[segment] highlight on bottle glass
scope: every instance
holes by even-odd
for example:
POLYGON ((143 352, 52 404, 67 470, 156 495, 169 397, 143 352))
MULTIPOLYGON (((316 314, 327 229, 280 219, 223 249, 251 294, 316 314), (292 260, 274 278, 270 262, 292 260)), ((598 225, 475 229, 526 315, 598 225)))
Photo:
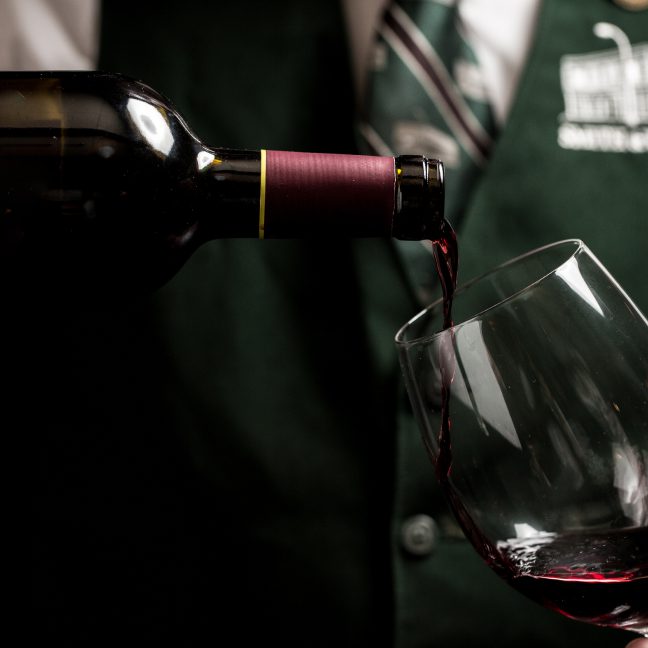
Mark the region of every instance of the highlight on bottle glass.
POLYGON ((413 318, 397 333, 396 342, 405 383, 426 449, 449 502, 468 539, 490 567, 522 594, 572 619, 648 635, 648 321, 582 240, 566 240, 543 247, 510 261, 456 290, 453 306, 454 326, 443 330, 443 304, 441 299, 413 318))

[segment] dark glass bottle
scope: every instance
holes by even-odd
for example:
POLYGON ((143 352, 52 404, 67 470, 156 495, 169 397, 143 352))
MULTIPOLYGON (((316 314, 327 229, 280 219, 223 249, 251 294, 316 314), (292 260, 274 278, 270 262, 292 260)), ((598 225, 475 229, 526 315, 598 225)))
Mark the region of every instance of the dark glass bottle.
POLYGON ((0 72, 0 258, 5 279, 10 276, 13 284, 58 291, 65 288, 87 290, 108 289, 140 291, 156 288, 173 276, 199 246, 210 239, 240 237, 281 238, 328 237, 392 237, 411 240, 434 239, 443 227, 443 166, 439 161, 417 156, 384 157, 267 151, 226 150, 206 146, 194 135, 170 102, 144 83, 116 74, 97 72, 0 72))

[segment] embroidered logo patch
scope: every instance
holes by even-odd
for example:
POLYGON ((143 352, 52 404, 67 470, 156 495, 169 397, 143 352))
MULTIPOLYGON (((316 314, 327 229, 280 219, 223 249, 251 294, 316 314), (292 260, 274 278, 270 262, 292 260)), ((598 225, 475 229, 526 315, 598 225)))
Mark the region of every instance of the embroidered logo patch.
POLYGON ((618 27, 609 23, 597 23, 594 27, 594 32, 599 38, 613 40, 615 48, 594 53, 563 56, 560 62, 560 77, 565 107, 564 113, 559 117, 558 144, 565 149, 608 152, 648 153, 648 42, 632 45, 624 32, 618 27))

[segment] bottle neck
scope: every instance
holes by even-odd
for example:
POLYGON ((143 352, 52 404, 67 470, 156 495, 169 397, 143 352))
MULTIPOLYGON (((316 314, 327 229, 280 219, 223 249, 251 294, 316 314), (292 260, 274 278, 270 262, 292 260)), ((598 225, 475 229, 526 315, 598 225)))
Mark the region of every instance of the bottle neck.
POLYGON ((433 238, 434 231, 438 231, 443 215, 443 177, 441 164, 419 156, 390 157, 274 151, 239 151, 219 149, 205 149, 197 157, 201 193, 212 198, 207 204, 218 204, 218 215, 208 221, 206 238, 256 237, 261 238, 393 237, 411 239, 433 238))

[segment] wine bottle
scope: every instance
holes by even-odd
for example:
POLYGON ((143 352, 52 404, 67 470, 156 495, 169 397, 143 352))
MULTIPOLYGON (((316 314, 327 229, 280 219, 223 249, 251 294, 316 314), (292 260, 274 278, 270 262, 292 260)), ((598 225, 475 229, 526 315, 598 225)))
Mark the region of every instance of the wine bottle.
POLYGON ((102 72, 48 72, 0 72, 0 257, 5 277, 20 285, 45 287, 49 290, 80 289, 152 290, 173 276, 201 244, 216 238, 392 237, 411 240, 434 239, 443 226, 443 166, 440 161, 418 156, 387 157, 213 148, 201 142, 169 100, 144 83, 121 75, 102 72))

